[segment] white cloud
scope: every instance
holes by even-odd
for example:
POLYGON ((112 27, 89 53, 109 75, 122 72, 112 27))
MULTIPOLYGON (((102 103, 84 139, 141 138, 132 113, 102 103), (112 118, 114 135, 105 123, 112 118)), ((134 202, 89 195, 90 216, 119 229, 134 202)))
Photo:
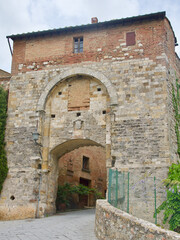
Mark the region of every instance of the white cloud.
POLYGON ((74 1, 70 0, 62 1, 64 0, 52 0, 52 2, 55 7, 58 11, 58 17, 67 19, 67 18, 71 19, 75 19, 81 24, 90 22, 91 17, 98 17, 100 21, 111 20, 109 19, 120 18, 135 15, 138 13, 138 1, 136 0, 125 0, 127 1, 119 0, 98 0, 100 1, 94 0, 78 0, 74 1))
POLYGON ((31 3, 31 0, 5 0, 7 1, 0 0, 0 37, 0 44, 1 48, 0 61, 0 68, 2 69, 10 72, 11 62, 11 57, 8 45, 6 38, 7 35, 9 35, 26 32, 31 31, 37 31, 40 29, 44 29, 48 27, 48 23, 47 25, 44 21, 45 20, 39 21, 40 17, 40 15, 38 19, 33 18, 32 20, 31 16, 31 12, 29 11, 31 3))
MULTIPOLYGON (((140 4, 140 12, 145 14, 148 13, 156 12, 161 11, 166 11, 166 15, 167 17, 170 21, 175 34, 180 45, 180 30, 179 26, 180 18, 180 0, 157 0, 151 1, 153 0, 138 0, 143 4, 140 4)), ((178 47, 176 47, 176 51, 180 57, 180 46, 178 47)))
MULTIPOLYGON (((167 16, 171 22, 175 33, 180 43, 180 30, 178 25, 180 21, 180 4, 179 0, 131 0, 91 0, 17 0, 0 0, 0 44, 1 48, 0 61, 0 68, 10 71, 10 66, 11 60, 6 37, 8 35, 27 32, 70 26, 78 25, 90 23, 92 17, 98 17, 99 21, 103 21, 139 15, 166 10, 167 12, 167 16)), ((179 54, 180 54, 180 49, 176 48, 179 54)))

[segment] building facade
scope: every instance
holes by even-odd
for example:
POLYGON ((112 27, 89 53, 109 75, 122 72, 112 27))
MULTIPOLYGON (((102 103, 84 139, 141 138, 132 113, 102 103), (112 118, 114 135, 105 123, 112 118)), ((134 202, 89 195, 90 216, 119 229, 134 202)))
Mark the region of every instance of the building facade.
POLYGON ((10 81, 11 75, 11 74, 1 69, 0 70, 0 85, 3 89, 8 90, 9 88, 10 81))
MULTIPOLYGON (((9 173, 4 185, 0 200, 0 217, 4 219, 15 219, 39 216, 55 212, 55 204, 59 172, 58 162, 66 154, 81 148, 102 148, 105 152, 106 169, 114 167, 122 171, 129 171, 133 177, 131 181, 135 184, 146 174, 155 176, 159 179, 165 178, 170 164, 178 160, 172 101, 172 84, 175 84, 175 71, 178 78, 180 74, 180 61, 175 52, 176 39, 170 23, 164 12, 98 23, 93 17, 92 24, 24 34, 8 36, 13 42, 12 76, 9 91, 8 118, 6 136, 9 173), (38 142, 34 142, 31 135, 37 131, 39 135, 38 142)), ((152 221, 152 207, 147 208, 141 196, 135 194, 130 197, 130 213, 148 220, 152 221)), ((162 202, 163 196, 161 187, 158 193, 158 203, 162 202)), ((99 167, 97 158, 97 167, 99 167)))

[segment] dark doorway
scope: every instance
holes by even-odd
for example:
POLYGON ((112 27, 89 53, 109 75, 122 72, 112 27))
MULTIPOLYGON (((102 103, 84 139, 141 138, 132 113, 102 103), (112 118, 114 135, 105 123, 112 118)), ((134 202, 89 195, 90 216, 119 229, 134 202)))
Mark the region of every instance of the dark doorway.
MULTIPOLYGON (((85 206, 89 207, 89 203, 90 197, 89 195, 79 195, 79 204, 81 208, 84 208, 85 206)), ((79 183, 85 186, 90 187, 91 183, 91 181, 87 179, 83 178, 80 178, 80 182, 79 183)))

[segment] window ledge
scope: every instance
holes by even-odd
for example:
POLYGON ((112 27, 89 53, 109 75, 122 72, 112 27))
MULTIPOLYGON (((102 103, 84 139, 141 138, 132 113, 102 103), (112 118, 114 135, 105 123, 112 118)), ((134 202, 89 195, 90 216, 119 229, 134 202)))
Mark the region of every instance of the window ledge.
POLYGON ((82 168, 82 171, 89 173, 91 172, 89 171, 91 170, 87 169, 82 168))

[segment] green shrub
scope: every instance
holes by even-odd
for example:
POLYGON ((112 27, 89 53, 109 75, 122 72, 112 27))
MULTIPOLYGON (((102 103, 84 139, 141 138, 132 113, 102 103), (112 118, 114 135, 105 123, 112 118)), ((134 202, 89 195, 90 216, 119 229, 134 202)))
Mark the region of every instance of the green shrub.
POLYGON ((5 149, 5 130, 7 114, 7 92, 5 91, 0 87, 0 192, 1 192, 3 185, 4 181, 6 178, 8 170, 7 163, 7 161, 5 149))
POLYGON ((180 233, 180 164, 175 164, 173 163, 170 167, 169 169, 168 178, 164 180, 164 185, 165 183, 167 193, 167 197, 165 201, 157 208, 157 213, 160 213, 163 209, 164 211, 164 216, 163 221, 164 225, 168 220, 170 226, 170 230, 173 230, 180 233))
POLYGON ((72 194, 72 188, 71 184, 67 183, 63 184, 65 185, 59 185, 58 188, 56 202, 63 203, 67 204, 65 205, 68 206, 69 206, 71 200, 72 194))
POLYGON ((91 194, 95 196, 96 199, 101 198, 103 198, 101 193, 96 190, 97 189, 91 188, 90 188, 81 184, 77 185, 73 185, 69 183, 65 183, 64 185, 60 185, 58 186, 57 197, 56 202, 59 203, 65 203, 68 208, 72 199, 72 195, 75 194, 83 195, 87 195, 91 194))

